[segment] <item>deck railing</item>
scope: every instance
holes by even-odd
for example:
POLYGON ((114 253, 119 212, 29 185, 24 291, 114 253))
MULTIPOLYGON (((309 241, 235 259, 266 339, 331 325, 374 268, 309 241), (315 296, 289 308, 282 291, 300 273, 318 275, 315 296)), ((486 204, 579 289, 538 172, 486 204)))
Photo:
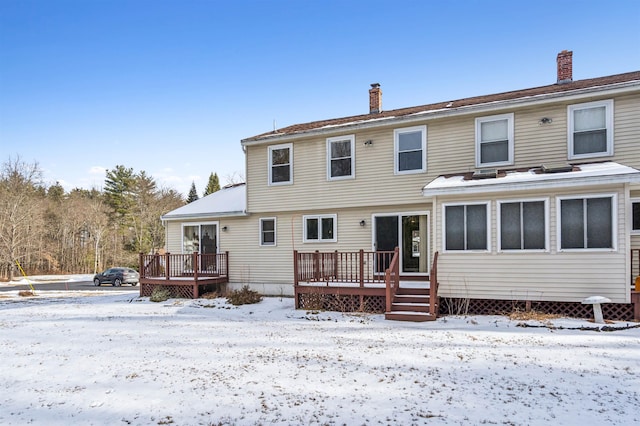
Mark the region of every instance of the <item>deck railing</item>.
POLYGON ((399 265, 399 249, 397 246, 394 251, 394 255, 391 261, 389 268, 385 272, 386 301, 386 312, 391 312, 392 304, 396 294, 399 287, 400 274, 399 265))
POLYGON ((437 295, 439 283, 438 284, 437 269, 439 252, 436 251, 434 256, 430 273, 429 277, 430 281, 429 302, 429 307, 430 315, 436 316, 438 311, 438 304, 437 295))
POLYGON ((395 251, 368 251, 360 250, 356 252, 302 252, 294 251, 294 284, 307 283, 324 283, 328 285, 335 283, 345 283, 358 284, 361 288, 366 284, 385 284, 385 272, 391 263, 395 251))
POLYGON ((183 277, 193 277, 196 281, 198 277, 216 277, 228 275, 228 252, 213 254, 200 254, 196 253, 188 254, 157 254, 147 255, 141 253, 139 259, 139 268, 140 278, 164 278, 168 280, 172 278, 183 277))

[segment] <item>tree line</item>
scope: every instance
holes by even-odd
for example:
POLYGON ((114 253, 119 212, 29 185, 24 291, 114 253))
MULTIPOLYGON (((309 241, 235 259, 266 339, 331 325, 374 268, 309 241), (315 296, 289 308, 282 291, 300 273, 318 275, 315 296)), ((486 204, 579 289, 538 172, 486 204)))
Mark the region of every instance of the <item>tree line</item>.
MULTIPOLYGON (((185 204, 184 196, 173 189, 159 188, 155 180, 144 171, 137 172, 122 165, 107 171, 103 190, 74 189, 68 192, 58 183, 47 187, 42 181, 42 172, 37 163, 26 163, 18 157, 5 161, 0 167, 0 279, 12 279, 18 273, 16 260, 28 274, 85 273, 94 273, 110 266, 137 266, 138 252, 153 253, 164 247, 165 233, 160 216, 185 204)), ((213 172, 209 179, 208 191, 214 177, 213 172)), ((218 179, 215 174, 215 185, 218 179)))

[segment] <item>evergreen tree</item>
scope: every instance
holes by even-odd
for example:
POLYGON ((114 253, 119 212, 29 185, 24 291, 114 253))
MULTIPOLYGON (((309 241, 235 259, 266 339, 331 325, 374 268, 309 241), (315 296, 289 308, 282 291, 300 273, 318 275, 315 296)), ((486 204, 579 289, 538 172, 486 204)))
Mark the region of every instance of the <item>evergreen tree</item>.
POLYGON ((188 195, 187 199, 187 203, 190 203, 199 199, 195 185, 195 184, 196 183, 192 182, 191 188, 188 195))
POLYGON ((205 189, 203 196, 206 196, 211 194, 219 190, 220 190, 219 178, 218 177, 217 173, 211 173, 209 178, 208 183, 205 189))

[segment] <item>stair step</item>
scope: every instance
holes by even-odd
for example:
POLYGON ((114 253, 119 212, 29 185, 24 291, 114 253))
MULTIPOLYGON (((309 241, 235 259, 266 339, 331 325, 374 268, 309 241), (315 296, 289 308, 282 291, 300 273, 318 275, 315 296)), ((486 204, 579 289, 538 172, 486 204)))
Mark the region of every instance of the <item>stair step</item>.
POLYGON ((396 294, 395 298, 393 300, 394 303, 429 303, 429 296, 427 295, 398 295, 396 294))
POLYGON ((401 286, 397 288, 396 294, 399 295, 429 295, 429 287, 403 287, 401 286))
POLYGON ((385 319, 388 320, 420 322, 432 321, 436 320, 436 316, 428 314, 429 313, 410 311, 393 311, 385 313, 385 319))
POLYGON ((393 302, 391 306, 392 311, 406 311, 425 312, 429 312, 429 303, 403 303, 393 302))

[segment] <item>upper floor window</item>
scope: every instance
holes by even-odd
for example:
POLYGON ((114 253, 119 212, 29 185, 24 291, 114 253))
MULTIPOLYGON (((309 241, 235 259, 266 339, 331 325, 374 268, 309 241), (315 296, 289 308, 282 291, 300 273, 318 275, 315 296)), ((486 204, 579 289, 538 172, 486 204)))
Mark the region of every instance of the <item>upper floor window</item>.
POLYGON ((355 135, 327 138, 327 175, 329 180, 347 179, 355 177, 355 135))
POLYGON ((293 184, 293 148, 292 144, 283 144, 279 145, 269 146, 268 150, 269 162, 269 185, 293 184))
POLYGON ((559 208, 558 233, 560 237, 559 244, 559 249, 615 249, 615 195, 597 196, 571 197, 562 197, 558 199, 559 208))
POLYGON ((450 251, 473 251, 489 251, 489 222, 488 203, 482 203, 480 204, 458 204, 444 205, 444 234, 445 250, 450 251))
POLYGON ((498 237, 499 250, 545 250, 547 247, 547 232, 546 219, 547 213, 546 200, 530 200, 526 201, 498 201, 498 207, 499 239, 498 237))
POLYGON ((514 113, 484 117, 476 118, 476 167, 502 166, 514 164, 514 113))
POLYGON ((336 229, 337 225, 337 217, 334 213, 330 215, 325 215, 303 216, 303 242, 337 242, 337 237, 336 229))
POLYGON ((606 100, 573 105, 568 106, 568 141, 569 159, 577 159, 613 155, 613 100, 606 100))
POLYGON ((276 218, 260 218, 260 246, 276 246, 276 218))
POLYGON ((427 146, 427 126, 416 126, 407 128, 397 129, 394 130, 394 146, 395 156, 394 160, 395 170, 395 174, 404 174, 422 172, 426 171, 426 166, 427 158, 426 154, 427 146))

